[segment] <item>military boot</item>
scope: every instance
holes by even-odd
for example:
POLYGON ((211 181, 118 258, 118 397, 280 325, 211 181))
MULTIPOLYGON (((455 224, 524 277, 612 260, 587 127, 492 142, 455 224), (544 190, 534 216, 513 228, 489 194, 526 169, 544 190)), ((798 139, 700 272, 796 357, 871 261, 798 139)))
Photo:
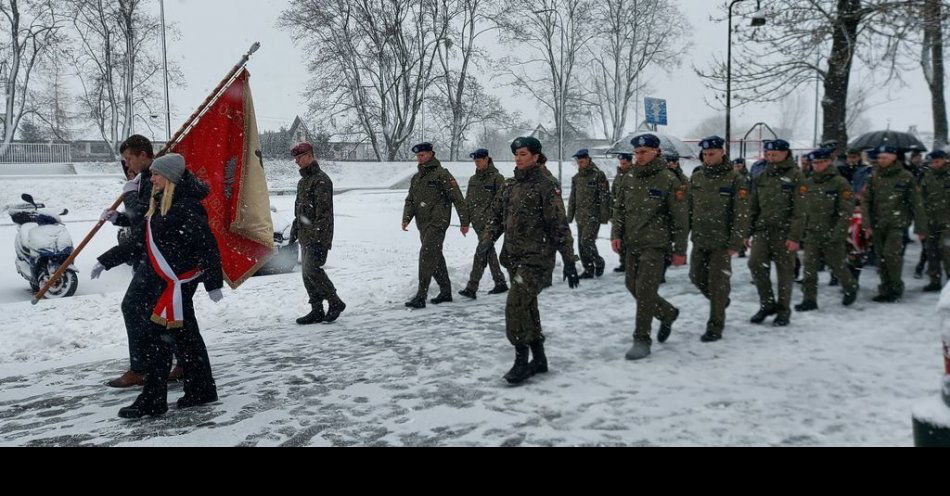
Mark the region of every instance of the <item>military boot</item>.
POLYGON ((614 270, 615 273, 624 273, 625 271, 625 266, 623 265, 617 266, 614 270))
POLYGON ((922 289, 925 292, 938 292, 942 291, 943 287, 940 281, 933 281, 922 289))
POLYGON ((786 327, 790 325, 790 315, 778 315, 773 322, 773 327, 786 327))
POLYGON ((760 308, 760 309, 750 320, 751 323, 756 324, 760 324, 764 322, 767 317, 777 314, 777 309, 774 303, 772 304, 768 304, 760 308))
POLYGON ((845 290, 844 296, 842 301, 842 305, 847 307, 852 305, 856 302, 858 293, 858 289, 857 287, 851 290, 845 290))
POLYGON ((201 406, 218 401, 218 397, 216 392, 204 395, 191 395, 187 394, 177 400, 176 405, 178 409, 186 409, 201 406))
POLYGON ((593 279, 595 278, 595 272, 592 268, 592 270, 586 270, 585 268, 585 271, 578 278, 582 280, 593 279))
POLYGON ((548 364, 545 353, 544 346, 545 339, 543 337, 530 345, 532 357, 529 367, 532 375, 537 374, 543 374, 548 372, 548 364))
POLYGON ((296 321, 298 325, 310 325, 318 323, 323 321, 326 317, 322 305, 314 306, 311 312, 305 316, 297 319, 296 321))
POLYGON ((342 312, 346 309, 346 304, 341 300, 337 297, 330 301, 326 316, 323 322, 331 323, 337 320, 342 312))
POLYGON ((121 408, 118 413, 118 417, 126 419, 138 419, 146 416, 150 416, 154 417, 164 415, 168 410, 167 402, 158 402, 150 403, 143 400, 139 397, 130 406, 121 408))
POLYGON ((458 292, 458 294, 467 298, 473 300, 477 299, 477 296, 476 291, 469 288, 466 288, 458 292))
POLYGON ((444 303, 451 302, 453 301, 453 296, 449 293, 440 293, 437 297, 430 300, 430 303, 437 305, 444 303))
POLYGON ((651 346, 649 342, 635 340, 633 345, 627 353, 625 357, 628 360, 634 361, 647 358, 651 353, 651 346))
POLYGON ((513 385, 522 383, 532 375, 528 361, 529 347, 524 345, 515 346, 516 355, 514 364, 510 371, 503 377, 508 383, 513 385))
POLYGON ((711 331, 707 331, 701 338, 701 342, 706 343, 710 343, 718 341, 722 339, 722 334, 711 331))
POLYGON ((603 276, 606 268, 606 264, 604 260, 600 259, 595 265, 595 274, 598 278, 603 276))
POLYGON ((674 309, 675 313, 673 318, 670 322, 662 323, 660 329, 658 332, 657 339, 659 343, 665 343, 671 335, 672 330, 672 326, 678 318, 680 314, 679 309, 674 309))
POLYGON ((897 302, 901 297, 897 295, 892 293, 886 293, 884 294, 880 294, 871 299, 873 302, 880 303, 892 303, 897 302))
POLYGON ((817 302, 810 300, 806 300, 799 304, 794 307, 796 312, 805 312, 817 310, 819 309, 817 302))
POLYGON ((424 296, 417 295, 409 301, 405 303, 405 306, 409 308, 422 309, 426 307, 426 301, 424 296))
POLYGON ((506 283, 499 283, 490 291, 487 293, 490 295, 504 294, 505 293, 509 290, 509 288, 506 283))

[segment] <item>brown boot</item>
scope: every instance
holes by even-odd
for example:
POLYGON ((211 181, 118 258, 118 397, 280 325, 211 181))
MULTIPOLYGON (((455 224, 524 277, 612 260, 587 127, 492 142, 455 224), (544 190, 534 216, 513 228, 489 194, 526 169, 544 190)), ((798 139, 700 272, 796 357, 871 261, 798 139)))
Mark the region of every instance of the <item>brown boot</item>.
POLYGON ((167 380, 168 383, 174 382, 178 382, 183 378, 184 374, 182 366, 180 364, 176 364, 174 368, 171 370, 167 380))
POLYGON ((145 379, 143 374, 128 371, 122 375, 122 376, 107 383, 108 387, 119 388, 128 388, 140 386, 144 386, 145 379))

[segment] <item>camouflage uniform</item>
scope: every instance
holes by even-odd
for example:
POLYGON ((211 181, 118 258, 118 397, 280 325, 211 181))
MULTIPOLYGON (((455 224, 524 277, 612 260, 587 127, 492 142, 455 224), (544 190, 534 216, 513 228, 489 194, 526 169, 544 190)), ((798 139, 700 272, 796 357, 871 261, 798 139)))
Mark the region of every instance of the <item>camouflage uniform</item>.
POLYGON ((789 319, 791 312, 790 306, 795 267, 796 254, 789 251, 786 246, 787 241, 801 242, 803 235, 803 224, 804 212, 802 198, 805 177, 790 156, 784 161, 777 163, 769 163, 765 171, 753 180, 750 219, 752 246, 748 264, 758 291, 761 308, 776 308, 779 318, 789 319), (776 265, 778 276, 778 302, 775 298, 770 278, 771 262, 776 265))
POLYGON ((335 287, 323 268, 332 245, 334 226, 333 203, 333 185, 331 180, 315 160, 311 165, 300 170, 301 178, 298 183, 295 205, 295 218, 291 237, 298 240, 301 248, 302 270, 304 283, 312 306, 322 305, 323 301, 335 299, 337 294, 335 287))
POLYGON ((724 159, 719 165, 701 167, 693 174, 688 192, 693 246, 690 265, 690 278, 693 283, 710 302, 710 315, 706 330, 709 337, 721 338, 725 324, 726 310, 730 300, 732 268, 730 250, 738 252, 743 244, 744 236, 748 229, 749 193, 747 181, 736 173, 728 159, 724 159))
POLYGON ((887 167, 878 166, 872 175, 862 200, 863 217, 870 221, 875 251, 879 258, 879 271, 881 282, 879 289, 880 296, 896 299, 903 295, 904 287, 902 279, 903 257, 903 235, 913 220, 917 234, 926 234, 928 225, 921 196, 912 173, 904 169, 899 161, 887 167))
MULTIPOLYGON (((479 236, 486 230, 491 213, 491 207, 495 198, 503 189, 505 185, 505 179, 495 167, 493 161, 489 158, 489 165, 485 170, 476 172, 469 181, 466 197, 466 204, 475 233, 479 236)), ((506 285, 505 277, 501 269, 495 249, 492 247, 487 256, 487 262, 496 287, 506 285)), ((486 266, 486 257, 475 256, 473 267, 467 288, 473 292, 477 290, 486 266)))
POLYGON ((929 261, 929 274, 932 285, 937 286, 941 285, 944 271, 950 278, 950 164, 946 164, 939 169, 930 168, 922 181, 922 193, 929 223, 927 246, 927 250, 929 261))
POLYGON ((857 291, 857 282, 847 265, 846 243, 854 208, 854 195, 850 185, 833 165, 823 172, 815 172, 806 182, 806 191, 804 195, 805 224, 805 252, 803 292, 805 302, 817 303, 818 275, 820 265, 824 262, 838 279, 847 293, 851 294, 857 291))
POLYGON ((598 252, 596 244, 601 224, 607 223, 611 216, 611 200, 610 187, 605 174, 591 161, 588 166, 577 173, 572 180, 572 187, 567 210, 567 223, 577 221, 579 253, 586 273, 591 274, 602 274, 605 266, 605 262, 598 252))
POLYGON ((506 327, 508 340, 517 347, 543 341, 543 337, 537 300, 546 278, 550 279, 546 249, 553 247, 562 254, 565 264, 574 264, 576 260, 560 194, 554 183, 544 177, 540 166, 535 165, 526 169, 516 169, 514 178, 508 180, 502 194, 498 195, 492 207, 490 221, 480 238, 480 244, 495 243, 504 233, 505 239, 499 262, 509 271, 511 288, 508 294, 506 308, 506 327))
POLYGON ((434 158, 424 164, 418 166, 419 171, 412 178, 403 214, 403 223, 408 224, 415 218, 422 244, 419 260, 419 283, 416 297, 425 299, 433 276, 440 288, 440 295, 451 295, 451 284, 442 250, 446 232, 450 224, 452 205, 454 204, 463 227, 469 226, 469 219, 463 196, 457 182, 449 171, 441 167, 440 161, 434 158))
POLYGON ((644 166, 636 165, 621 181, 614 206, 612 240, 621 240, 627 250, 626 273, 626 286, 637 302, 636 322, 634 340, 649 345, 651 341, 652 321, 655 317, 663 323, 670 323, 676 319, 679 311, 657 293, 664 270, 664 259, 670 253, 677 254, 685 254, 688 234, 688 217, 685 187, 681 186, 678 178, 668 169, 665 160, 659 157, 644 166))

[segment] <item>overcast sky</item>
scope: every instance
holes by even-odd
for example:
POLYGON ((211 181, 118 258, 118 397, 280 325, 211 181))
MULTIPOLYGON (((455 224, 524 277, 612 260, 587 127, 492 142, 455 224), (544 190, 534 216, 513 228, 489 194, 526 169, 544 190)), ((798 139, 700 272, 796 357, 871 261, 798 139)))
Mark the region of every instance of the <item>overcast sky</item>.
MULTIPOLYGON (((172 89, 173 129, 199 104, 254 41, 260 41, 263 47, 251 60, 252 85, 260 129, 267 130, 290 124, 297 113, 306 117, 306 105, 301 95, 307 81, 304 51, 294 46, 289 34, 275 27, 277 19, 289 0, 166 0, 166 18, 177 25, 181 37, 169 43, 169 57, 178 62, 187 82, 184 88, 172 89)), ((717 113, 705 104, 713 99, 713 94, 694 73, 692 65, 705 67, 714 55, 724 59, 727 41, 725 24, 708 20, 721 2, 717 0, 678 0, 692 28, 693 48, 679 69, 668 76, 660 72, 653 77, 651 96, 667 99, 670 125, 666 130, 680 136, 694 138, 686 135, 703 119, 717 113)), ((918 69, 905 75, 910 87, 882 89, 873 95, 874 102, 887 102, 873 108, 874 127, 905 130, 914 123, 922 131, 932 131, 929 96, 921 71, 918 69)), ((515 96, 510 89, 502 87, 494 90, 509 110, 517 110, 532 122, 542 118, 537 105, 528 98, 515 96)), ((778 120, 779 104, 758 104, 734 111, 734 121, 744 123, 762 120, 771 123, 778 120)), ((801 124, 800 138, 811 138, 814 110, 814 86, 804 91, 803 105, 808 107, 801 124)), ((737 24, 747 23, 740 19, 737 24)))

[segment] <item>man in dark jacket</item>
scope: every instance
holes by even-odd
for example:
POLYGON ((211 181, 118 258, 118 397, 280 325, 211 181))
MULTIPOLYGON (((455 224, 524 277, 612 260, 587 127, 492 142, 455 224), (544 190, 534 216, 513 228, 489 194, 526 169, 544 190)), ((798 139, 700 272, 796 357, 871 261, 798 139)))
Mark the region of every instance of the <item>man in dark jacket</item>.
MULTIPOLYGON (((476 173, 470 178, 465 199, 471 221, 477 236, 486 230, 491 214, 491 207, 494 200, 505 187, 505 179, 496 168, 487 149, 478 149, 469 156, 475 161, 476 173)), ((489 294, 501 294, 508 291, 508 286, 498 260, 494 246, 488 251, 488 258, 475 256, 473 266, 468 285, 459 294, 471 299, 476 299, 478 287, 487 264, 490 269, 495 285, 489 294)))
POLYGON ((302 251, 302 268, 304 282, 312 309, 309 314, 297 320, 298 325, 308 325, 322 322, 333 323, 346 308, 345 303, 339 298, 335 287, 323 268, 332 245, 334 227, 333 204, 333 183, 316 161, 312 145, 308 143, 300 143, 293 148, 291 152, 302 176, 298 183, 297 194, 295 205, 295 218, 291 232, 290 243, 299 241, 302 251), (323 305, 325 300, 330 304, 325 313, 323 305))
MULTIPOLYGON (((123 188, 124 213, 111 210, 104 211, 100 219, 111 221, 114 225, 129 228, 129 242, 114 248, 101 256, 91 272, 94 279, 106 268, 121 265, 117 259, 129 251, 140 255, 137 259, 133 257, 128 260, 137 267, 122 302, 122 312, 124 317, 129 346, 130 369, 121 376, 107 383, 109 387, 124 388, 144 385, 145 375, 145 354, 144 335, 149 329, 148 321, 137 318, 137 308, 147 291, 142 270, 144 255, 143 246, 138 246, 144 238, 145 215, 148 209, 152 190, 150 167, 154 159, 154 151, 152 143, 144 136, 133 135, 120 145, 120 153, 126 166, 135 177, 127 182, 123 188), (133 246, 122 246, 129 243, 133 246)), ((175 377, 180 376, 180 368, 172 372, 175 377)))
POLYGON ((409 224, 414 218, 420 233, 421 243, 419 262, 419 280, 417 294, 405 305, 410 308, 424 308, 431 280, 435 279, 440 288, 440 294, 430 302, 435 305, 453 301, 451 284, 442 250, 446 232, 450 224, 453 203, 459 216, 463 236, 469 232, 469 216, 459 185, 450 172, 442 167, 434 152, 431 143, 421 143, 413 147, 413 152, 416 156, 419 171, 412 177, 410 188, 405 203, 402 221, 402 229, 407 232, 409 224))

